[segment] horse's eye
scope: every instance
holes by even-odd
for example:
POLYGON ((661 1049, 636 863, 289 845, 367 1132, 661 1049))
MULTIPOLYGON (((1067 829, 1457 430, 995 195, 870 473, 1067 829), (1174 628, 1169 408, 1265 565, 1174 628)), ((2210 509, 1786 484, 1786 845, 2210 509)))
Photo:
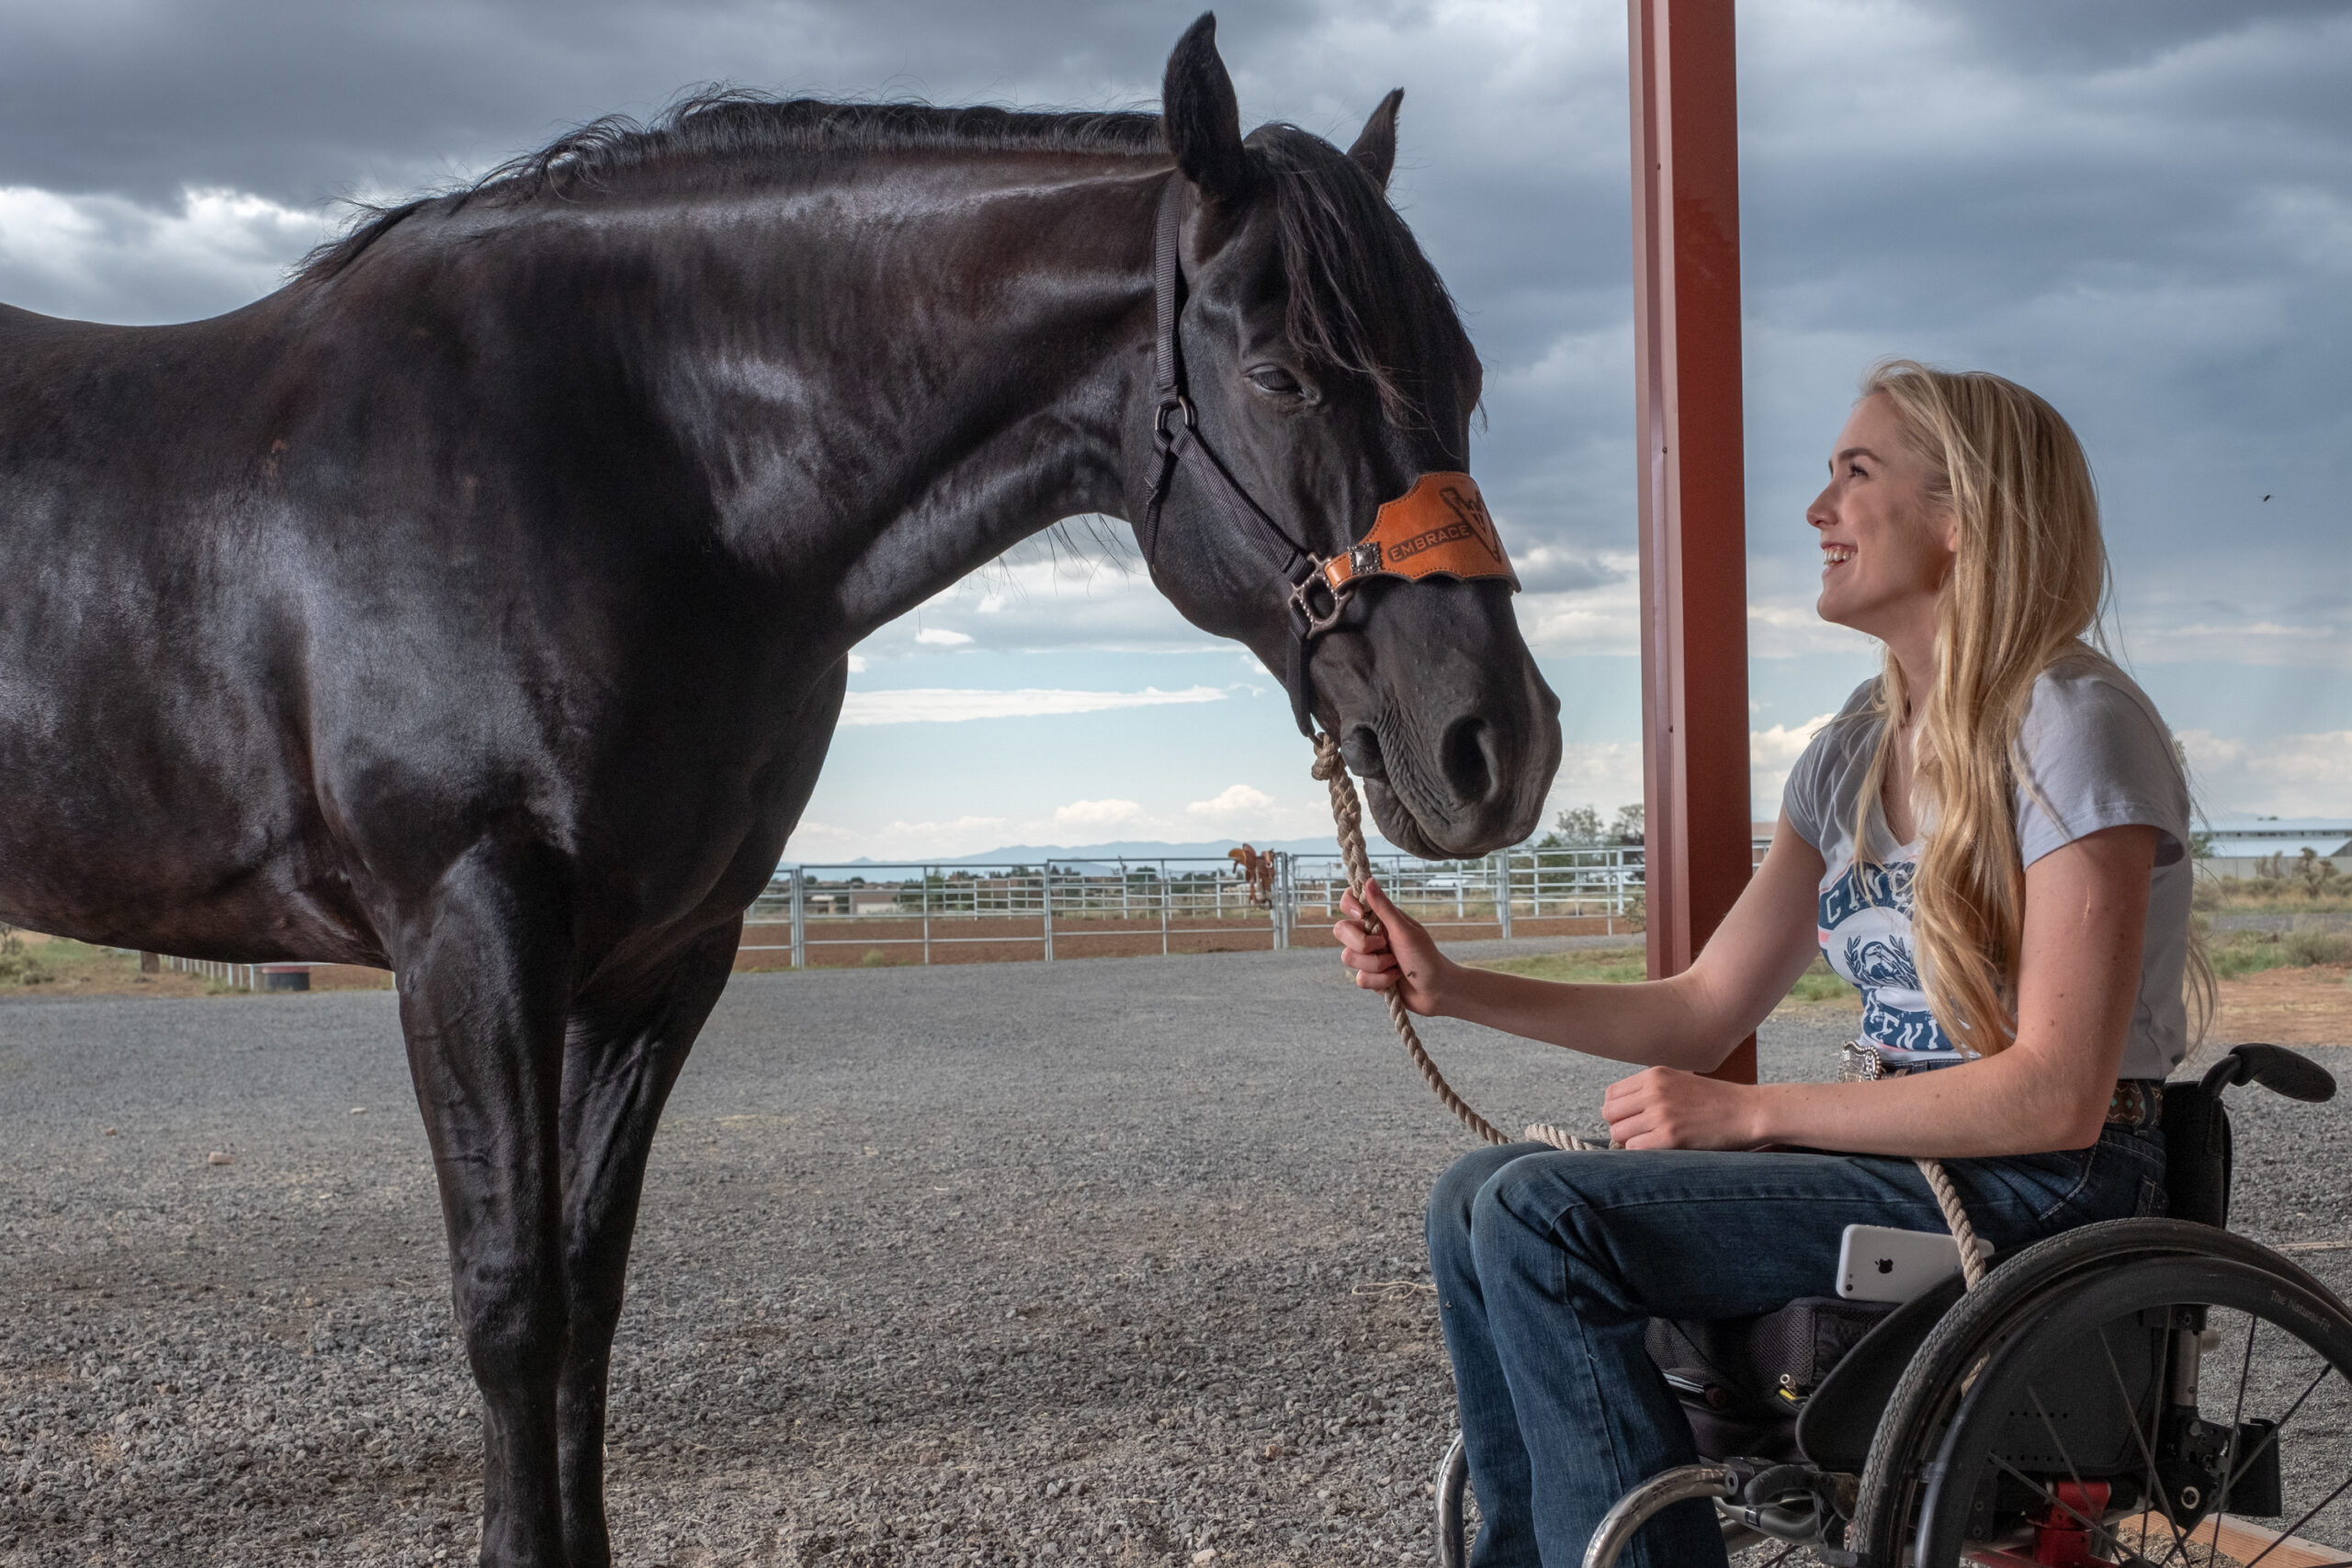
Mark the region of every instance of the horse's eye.
POLYGON ((1289 371, 1277 365, 1262 365, 1247 371, 1249 378, 1259 389, 1273 395, 1297 397, 1305 395, 1305 388, 1289 371))

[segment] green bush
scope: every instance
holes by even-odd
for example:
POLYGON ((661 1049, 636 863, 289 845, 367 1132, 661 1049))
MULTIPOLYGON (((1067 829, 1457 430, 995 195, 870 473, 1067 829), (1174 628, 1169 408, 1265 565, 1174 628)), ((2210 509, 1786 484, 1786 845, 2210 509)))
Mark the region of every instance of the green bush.
POLYGON ((34 986, 51 982, 55 977, 51 968, 29 952, 13 927, 0 923, 0 986, 34 986))
MULTIPOLYGON (((1646 956, 1643 948, 1628 947, 1583 949, 1479 963, 1478 967, 1548 980, 1588 984, 1639 982, 1646 978, 1646 956)), ((1790 999, 1809 1002, 1851 999, 1858 994, 1817 955, 1810 968, 1799 977, 1789 993, 1790 999)))
POLYGON ((2230 979, 2275 968, 2352 964, 2352 931, 2301 929, 2286 931, 2245 931, 2229 933, 2227 940, 2208 948, 2216 974, 2230 979))
POLYGON ((1789 999, 1806 1002, 1853 999, 1858 994, 1853 987, 1829 969, 1825 961, 1816 955, 1812 966, 1796 980, 1789 994, 1789 999))
POLYGON ((2287 933, 2280 945, 2289 955, 2288 963, 2297 965, 2352 965, 2352 931, 2299 930, 2287 933))

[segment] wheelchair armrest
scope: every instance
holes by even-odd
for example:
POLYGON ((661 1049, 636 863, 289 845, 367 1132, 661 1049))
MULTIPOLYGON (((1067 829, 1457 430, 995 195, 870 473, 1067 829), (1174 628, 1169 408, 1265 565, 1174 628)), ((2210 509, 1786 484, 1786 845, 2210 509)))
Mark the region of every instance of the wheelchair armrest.
POLYGON ((2206 1092, 2217 1094, 2225 1088, 2254 1081, 2287 1098, 2306 1102, 2324 1102, 2333 1098, 2336 1087, 2333 1076, 2310 1058, 2270 1043, 2247 1043, 2235 1046, 2206 1071, 2201 1084, 2206 1092))

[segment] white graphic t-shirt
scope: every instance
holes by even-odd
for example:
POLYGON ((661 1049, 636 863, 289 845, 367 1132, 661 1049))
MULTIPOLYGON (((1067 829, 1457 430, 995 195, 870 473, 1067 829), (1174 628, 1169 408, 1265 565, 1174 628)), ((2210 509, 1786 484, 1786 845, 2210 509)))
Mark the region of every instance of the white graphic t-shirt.
MULTIPOLYGON (((2181 981, 2186 960, 2193 869, 2187 853, 2190 811, 2187 782, 2166 728, 2145 694, 2112 663, 2086 649, 2039 677, 2018 739, 2021 776, 2014 806, 2023 862, 2028 865, 2062 845, 2109 827, 2139 823, 2161 829, 2143 946, 2141 985, 2120 1074, 2126 1078, 2164 1078, 2186 1054, 2188 1040, 2181 981)), ((1870 712, 1876 681, 1859 686, 1838 715, 1815 736, 1790 775, 1782 806, 1794 829, 1822 853, 1826 865, 1817 904, 1818 937, 1828 965, 1862 994, 1861 1039, 1878 1045, 1890 1062, 1930 1066, 1962 1059, 1929 1009, 1911 940, 1912 883, 1922 841, 1894 845, 1875 803, 1869 817, 1870 864, 1858 869, 1851 835, 1856 806, 1883 721, 1870 712)))

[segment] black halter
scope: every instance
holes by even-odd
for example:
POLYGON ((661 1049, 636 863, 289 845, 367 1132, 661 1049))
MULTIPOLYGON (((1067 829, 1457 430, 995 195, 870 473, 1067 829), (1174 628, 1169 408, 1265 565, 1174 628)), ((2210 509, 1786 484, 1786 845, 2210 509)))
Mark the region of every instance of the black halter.
POLYGON ((1321 591, 1334 602, 1319 615, 1309 596, 1325 559, 1298 541, 1251 498, 1211 448, 1199 427, 1196 410, 1189 398, 1177 327, 1185 288, 1178 256, 1187 181, 1180 173, 1170 177, 1158 209, 1154 257, 1157 398, 1153 431, 1156 462, 1139 538, 1148 567, 1154 563, 1161 510, 1180 463, 1193 476, 1204 497, 1220 511, 1237 536, 1286 584, 1291 632, 1283 680, 1301 734, 1314 737, 1308 653, 1313 640, 1339 620, 1343 596, 1321 591))

